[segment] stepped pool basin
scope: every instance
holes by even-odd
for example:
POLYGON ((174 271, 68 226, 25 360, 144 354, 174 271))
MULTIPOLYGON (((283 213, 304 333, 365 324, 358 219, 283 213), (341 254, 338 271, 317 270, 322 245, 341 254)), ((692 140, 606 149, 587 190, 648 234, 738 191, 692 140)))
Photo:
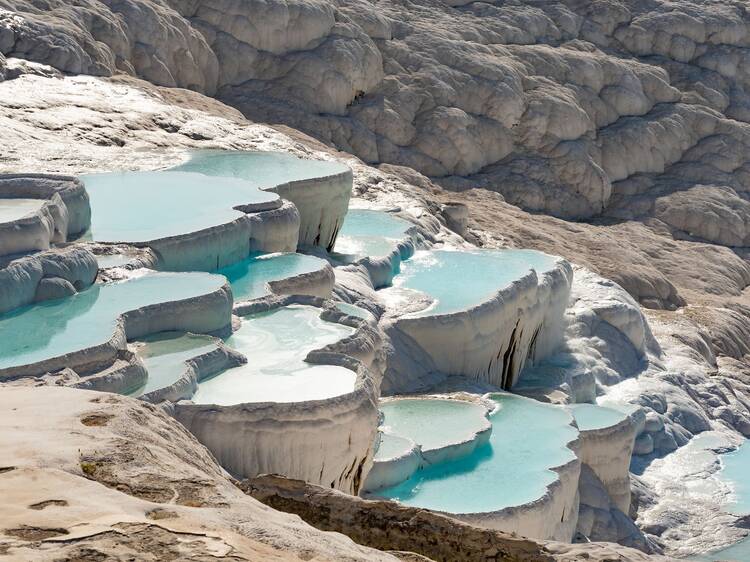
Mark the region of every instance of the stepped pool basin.
POLYGON ((96 257, 99 269, 103 269, 117 267, 121 267, 126 265, 134 260, 134 256, 126 254, 112 254, 110 255, 97 255, 96 257))
POLYGON ((148 373, 148 378, 146 384, 129 394, 139 396, 168 386, 176 382, 184 374, 187 360, 212 351, 217 348, 217 340, 211 336, 191 334, 176 332, 164 332, 150 336, 141 338, 135 346, 135 353, 143 363, 148 373))
POLYGON ((22 199, 18 198, 12 199, 4 199, 0 198, 0 223, 11 222, 35 213, 43 207, 47 201, 36 199, 22 199))
POLYGON ((407 221, 387 212, 363 209, 349 209, 340 231, 334 251, 341 254, 356 256, 357 260, 366 257, 386 257, 396 249, 398 243, 407 237, 407 232, 413 225, 407 221))
POLYGON ((437 399, 401 399, 380 404, 380 409, 384 417, 382 426, 385 431, 394 435, 405 437, 421 445, 423 452, 470 440, 487 427, 486 408, 478 404, 459 400, 437 399))
POLYGON ((575 404, 568 407, 572 413, 580 430, 585 431, 601 429, 613 426, 623 421, 627 418, 626 414, 617 410, 593 404, 575 404))
POLYGON ((502 288, 524 276, 532 269, 541 273, 554 267, 557 258, 531 250, 495 250, 461 251, 434 250, 417 252, 411 259, 402 266, 401 274, 393 280, 396 287, 417 291, 430 297, 433 301, 431 305, 412 316, 428 316, 452 313, 469 309, 489 300, 502 288))
POLYGON ((248 363, 228 370, 212 378, 202 381, 192 399, 197 404, 230 405, 255 402, 296 402, 334 397, 353 391, 356 380, 356 373, 343 367, 311 364, 303 361, 309 352, 337 342, 354 333, 354 329, 340 324, 325 321, 320 318, 320 310, 315 307, 292 305, 264 313, 243 317, 241 327, 228 338, 225 344, 248 357, 248 363))
POLYGON ((217 273, 224 275, 230 282, 233 294, 236 301, 260 298, 271 293, 267 285, 268 282, 280 280, 324 269, 327 265, 326 261, 316 257, 294 253, 283 253, 281 254, 253 255, 244 260, 218 270, 217 273))
POLYGON ((342 312, 350 316, 360 318, 367 321, 374 320, 375 316, 367 310, 361 307, 352 304, 341 302, 336 302, 335 306, 342 312))
MULTIPOLYGON (((487 513, 532 502, 544 496, 548 486, 557 479, 557 474, 551 469, 575 460, 575 453, 566 445, 576 438, 578 432, 569 424, 572 418, 565 409, 544 404, 512 395, 497 394, 490 396, 498 407, 490 416, 492 431, 488 443, 479 447, 469 456, 425 467, 400 484, 377 491, 378 496, 396 500, 407 505, 458 514, 487 513)), ((400 436, 410 438, 428 431, 429 425, 421 422, 413 433, 406 431, 400 436)), ((441 417, 437 415, 432 420, 433 431, 439 433, 441 417)), ((440 440, 439 435, 434 435, 431 440, 440 440)))
POLYGON ((333 175, 350 171, 348 166, 339 162, 303 159, 287 153, 277 152, 263 152, 207 150, 191 153, 188 161, 170 169, 174 171, 193 172, 213 176, 237 178, 247 181, 258 188, 269 188, 284 183, 333 175))
POLYGON ((146 306, 196 297, 216 291, 226 284, 225 277, 206 273, 159 273, 153 272, 121 282, 93 285, 89 288, 69 297, 44 302, 20 308, 0 316, 0 332, 2 339, 0 357, 0 369, 25 365, 85 349, 108 342, 115 332, 118 318, 121 314, 146 306))
POLYGON ((260 190, 252 183, 232 178, 217 178, 194 173, 154 171, 93 174, 81 177, 89 196, 92 214, 90 230, 87 237, 98 242, 121 242, 142 243, 204 230, 234 221, 246 214, 233 208, 247 204, 259 210, 277 207, 280 203, 278 195, 260 190))

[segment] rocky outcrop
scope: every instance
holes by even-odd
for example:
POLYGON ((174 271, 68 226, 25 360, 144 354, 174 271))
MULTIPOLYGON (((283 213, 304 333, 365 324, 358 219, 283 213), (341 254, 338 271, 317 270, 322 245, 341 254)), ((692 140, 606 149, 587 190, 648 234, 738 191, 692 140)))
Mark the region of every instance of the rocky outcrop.
POLYGON ((11 260, 0 269, 0 313, 28 304, 75 293, 90 286, 96 278, 98 269, 95 256, 85 249, 77 246, 63 249, 54 249, 11 260))
POLYGON ((475 527, 433 512, 400 505, 394 502, 365 500, 297 481, 274 476, 263 476, 241 482, 241 488, 248 494, 275 509, 299 515, 304 521, 322 530, 339 532, 351 537, 355 542, 377 548, 412 551, 437 561, 513 560, 520 562, 547 562, 573 560, 607 561, 618 562, 657 560, 636 550, 604 544, 565 545, 560 543, 537 543, 511 534, 475 527))
POLYGON ((0 489, 6 509, 0 515, 0 535, 4 556, 25 560, 93 558, 155 560, 167 557, 190 561, 218 557, 240 560, 307 560, 311 557, 328 560, 393 562, 397 559, 385 553, 357 545, 343 535, 323 533, 291 517, 268 508, 242 493, 210 455, 181 425, 149 404, 121 396, 66 388, 45 387, 41 388, 4 388, 0 394, 0 451, 3 461, 0 471, 0 489), (39 411, 44 411, 44 421, 40 423, 39 411))

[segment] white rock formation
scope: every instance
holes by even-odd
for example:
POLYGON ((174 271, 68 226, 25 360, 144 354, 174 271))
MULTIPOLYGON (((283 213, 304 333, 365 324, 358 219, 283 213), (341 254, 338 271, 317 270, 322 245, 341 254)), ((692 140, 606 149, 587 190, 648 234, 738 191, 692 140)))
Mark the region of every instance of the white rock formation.
POLYGON ((424 389, 446 375, 460 375, 507 390, 513 386, 527 361, 532 363, 549 355, 562 341, 562 318, 567 304, 572 277, 571 265, 560 259, 552 269, 538 274, 533 270, 506 287, 498 289, 494 297, 465 311, 433 316, 408 317, 409 308, 390 311, 383 322, 383 328, 390 338, 393 349, 382 388, 384 394, 415 392, 424 389))

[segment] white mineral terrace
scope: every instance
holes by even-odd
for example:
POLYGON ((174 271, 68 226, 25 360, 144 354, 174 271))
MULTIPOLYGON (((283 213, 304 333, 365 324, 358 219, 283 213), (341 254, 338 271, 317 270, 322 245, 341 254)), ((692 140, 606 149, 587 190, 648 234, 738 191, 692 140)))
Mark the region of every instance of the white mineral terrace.
MULTIPOLYGON (((453 515, 484 526, 542 538, 570 540, 578 523, 579 476, 584 465, 592 470, 614 503, 625 510, 630 496, 626 483, 635 430, 629 416, 593 405, 556 406, 509 394, 419 395, 454 374, 497 389, 511 389, 524 367, 544 359, 561 344, 563 319, 573 272, 566 261, 535 251, 458 248, 444 243, 432 249, 439 226, 427 226, 404 210, 347 209, 352 172, 341 163, 304 160, 284 154, 210 151, 191 154, 188 162, 167 171, 85 175, 91 210, 90 225, 78 199, 68 196, 91 252, 81 245, 11 261, 13 288, 2 301, 0 375, 10 380, 73 368, 69 385, 121 393, 166 406, 237 478, 274 472, 356 494, 362 492, 453 515), (378 431, 378 400, 381 393, 412 395, 381 401, 382 425, 378 431)), ((43 198, 32 205, 18 204, 5 214, 14 221, 52 205, 43 198)), ((51 196, 67 216, 58 188, 51 196)), ((51 217, 50 228, 67 224, 51 217)), ((86 193, 74 182, 76 198, 86 193)))

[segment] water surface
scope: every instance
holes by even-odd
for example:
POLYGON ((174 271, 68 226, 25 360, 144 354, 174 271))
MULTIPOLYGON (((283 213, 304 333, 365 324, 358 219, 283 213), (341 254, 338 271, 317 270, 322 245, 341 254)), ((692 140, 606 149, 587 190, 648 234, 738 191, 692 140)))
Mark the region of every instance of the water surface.
POLYGON ((226 282, 224 277, 206 273, 162 273, 152 272, 139 277, 120 282, 94 285, 70 297, 43 302, 20 308, 0 316, 0 369, 33 363, 105 343, 110 340, 115 331, 117 319, 122 313, 150 305, 190 298, 210 293, 222 287, 226 282))
POLYGON ((232 207, 250 204, 272 206, 279 199, 276 194, 262 191, 249 182, 231 178, 217 178, 195 173, 158 171, 154 172, 122 172, 85 175, 81 177, 89 195, 91 210, 91 227, 86 237, 99 242, 132 242, 143 243, 163 238, 191 233, 231 222, 245 214, 232 207))
MULTIPOLYGON (((455 513, 469 513, 490 512, 507 507, 521 505, 540 498, 545 494, 547 486, 558 478, 550 468, 575 460, 575 455, 566 445, 577 436, 577 430, 569 425, 572 418, 566 409, 507 394, 497 394, 492 397, 500 408, 489 417, 493 427, 489 443, 476 449, 472 455, 455 460, 426 467, 401 484, 378 491, 378 495, 399 501, 407 505, 455 513)), ((437 428, 441 418, 437 416, 434 421, 437 428)))
POLYGON ((260 188, 268 188, 287 182, 328 176, 349 171, 348 167, 341 162, 303 159, 287 153, 263 151, 237 151, 207 150, 193 152, 187 162, 171 169, 175 171, 195 172, 211 176, 230 177, 245 180, 260 188))
POLYGON ((418 291, 435 299, 432 306, 414 315, 423 316, 443 314, 466 310, 489 300, 502 288, 507 286, 525 275, 532 269, 540 273, 551 269, 557 261, 555 257, 531 250, 483 250, 463 251, 434 250, 417 252, 410 260, 402 265, 401 274, 394 279, 394 286, 418 291))
POLYGON ((247 364, 230 369, 208 380, 201 382, 192 400, 200 404, 230 405, 253 402, 294 402, 329 398, 353 391, 356 380, 356 373, 343 367, 311 364, 303 361, 309 352, 336 342, 352 334, 355 329, 320 319, 320 308, 294 305, 259 314, 242 317, 242 326, 226 340, 226 344, 248 357, 247 364))
POLYGON ((0 223, 11 222, 32 214, 39 210, 46 202, 45 200, 31 199, 4 199, 0 198, 0 223))

